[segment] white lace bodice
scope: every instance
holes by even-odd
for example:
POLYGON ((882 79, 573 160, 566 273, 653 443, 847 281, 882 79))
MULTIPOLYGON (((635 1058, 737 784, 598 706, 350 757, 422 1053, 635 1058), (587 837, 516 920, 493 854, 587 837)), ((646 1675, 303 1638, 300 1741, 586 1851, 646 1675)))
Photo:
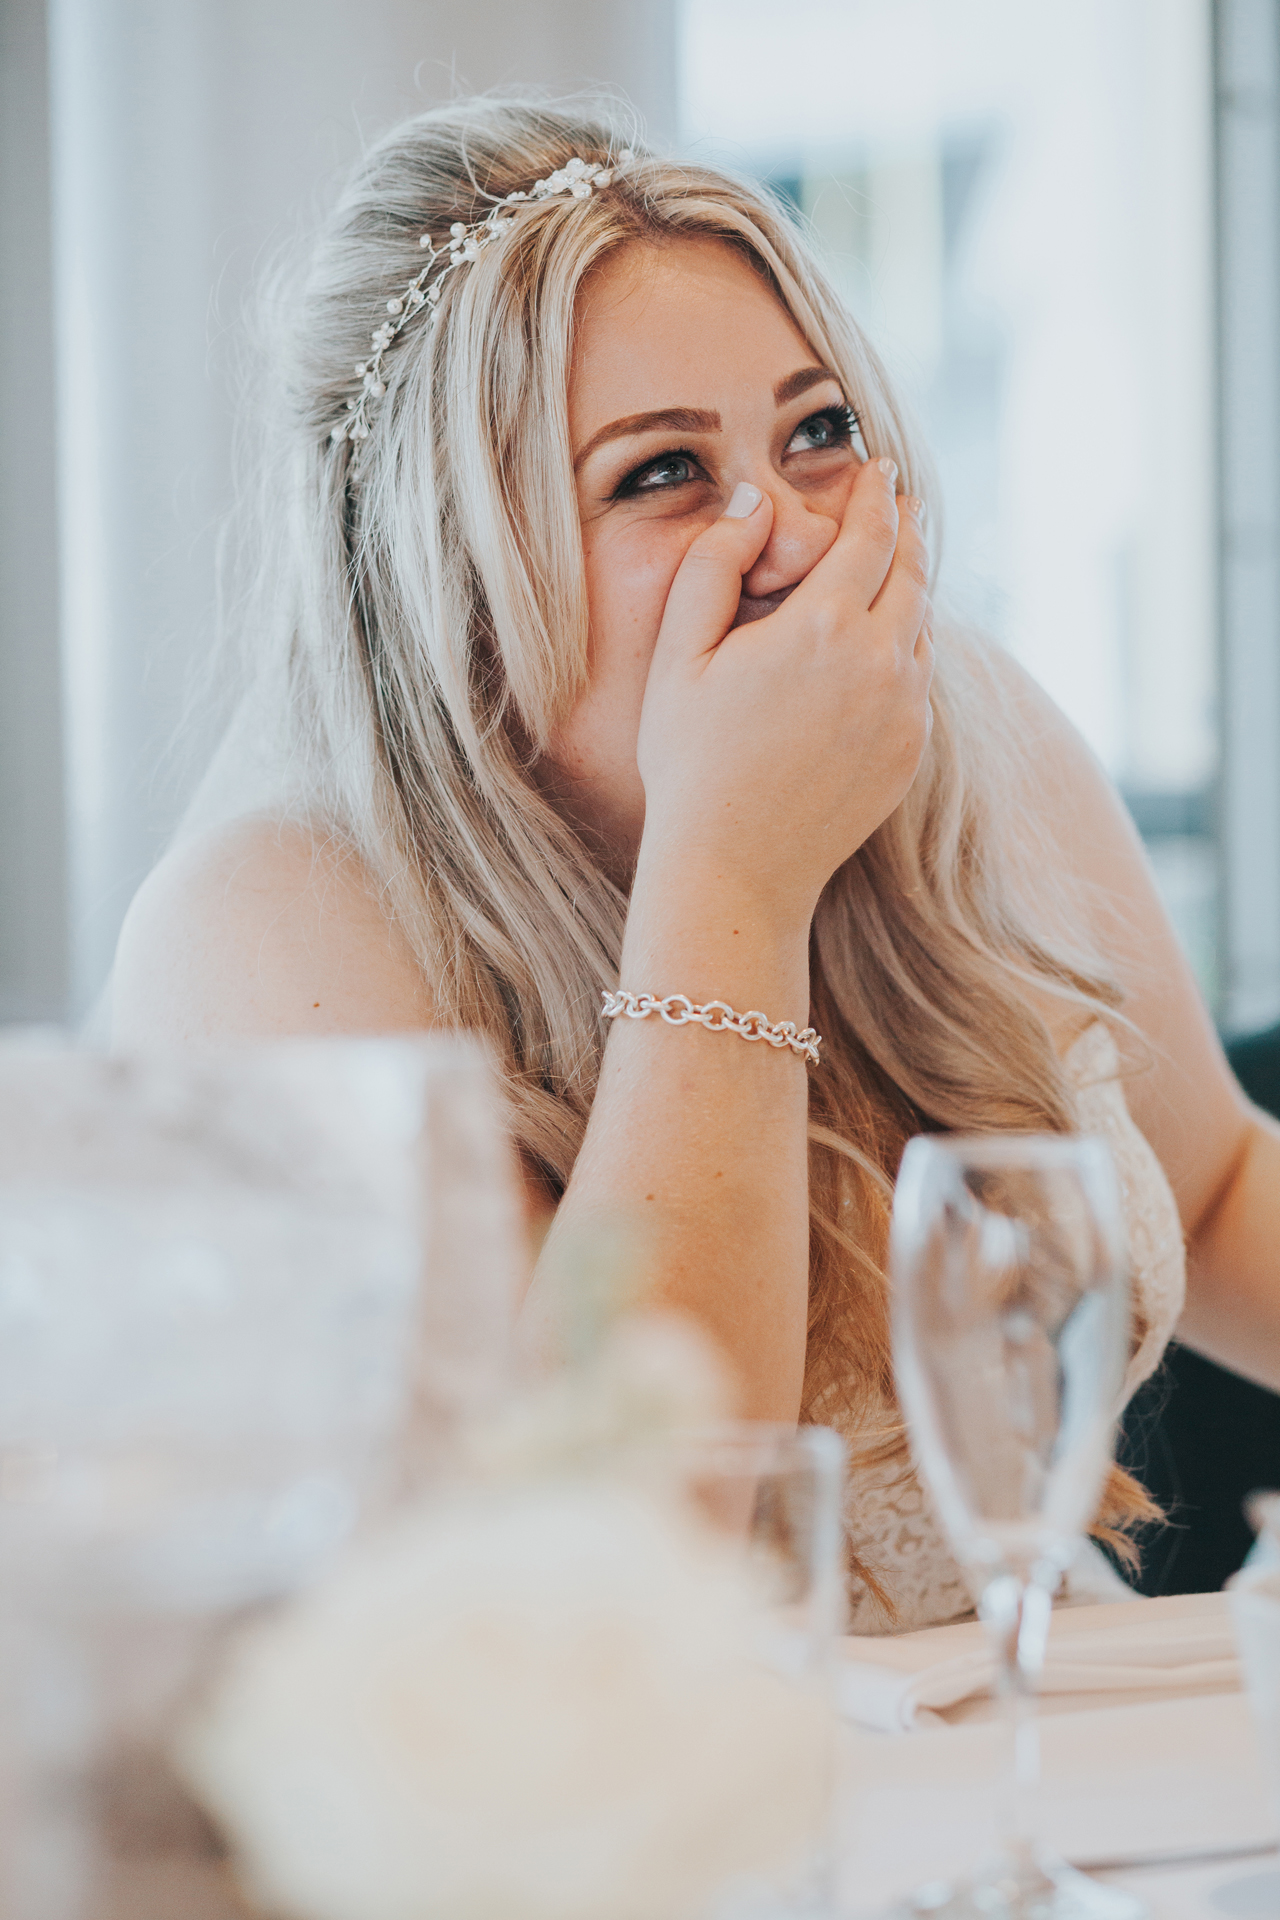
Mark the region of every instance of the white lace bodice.
MULTIPOLYGON (((1177 1207, 1160 1163, 1129 1114, 1120 1080, 1117 1050, 1109 1031, 1099 1022, 1086 1029, 1064 1056, 1064 1066, 1077 1091, 1080 1131, 1102 1135, 1112 1146, 1123 1195, 1135 1302, 1145 1332, 1130 1361, 1125 1384, 1126 1399, 1155 1368, 1182 1309, 1185 1282, 1184 1246, 1177 1207)), ((846 1509, 847 1535, 859 1561, 873 1569, 891 1596, 896 1614, 891 1619, 862 1581, 854 1581, 850 1594, 850 1631, 860 1634, 896 1632, 945 1623, 973 1610, 973 1598, 952 1555, 928 1497, 914 1473, 895 1462, 886 1466, 856 1469, 851 1476, 846 1509)), ((833 1420, 855 1447, 868 1429, 837 1417, 833 1420)))

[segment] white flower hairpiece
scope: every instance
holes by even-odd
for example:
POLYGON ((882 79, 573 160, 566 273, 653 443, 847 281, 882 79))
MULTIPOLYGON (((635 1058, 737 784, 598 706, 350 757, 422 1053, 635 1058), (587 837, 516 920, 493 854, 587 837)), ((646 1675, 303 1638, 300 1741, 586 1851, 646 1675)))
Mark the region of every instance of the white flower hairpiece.
POLYGON ((450 272, 477 259, 483 248, 502 237, 514 223, 513 206, 562 196, 584 201, 610 184, 617 169, 635 159, 628 147, 609 166, 584 161, 577 155, 529 190, 516 190, 494 203, 484 217, 469 224, 454 222, 447 239, 437 244, 430 233, 421 234, 418 245, 427 251, 427 262, 402 293, 386 300, 387 319, 371 334, 372 355, 354 367, 362 383, 360 394, 348 401, 344 415, 331 429, 330 440, 359 442, 369 436, 367 405, 387 391, 382 375, 383 356, 412 316, 425 307, 433 327, 438 316, 443 281, 450 272), (434 269, 447 253, 445 263, 427 286, 434 269))

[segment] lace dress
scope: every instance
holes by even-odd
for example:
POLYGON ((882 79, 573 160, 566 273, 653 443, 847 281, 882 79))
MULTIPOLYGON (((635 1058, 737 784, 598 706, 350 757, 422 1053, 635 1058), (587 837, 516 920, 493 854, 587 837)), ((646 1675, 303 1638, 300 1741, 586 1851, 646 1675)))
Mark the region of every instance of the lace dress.
MULTIPOLYGON (((1182 1308, 1185 1284, 1184 1244, 1176 1204, 1158 1159, 1130 1116, 1118 1076, 1120 1060, 1107 1028, 1097 1023, 1083 1032, 1064 1057, 1064 1067, 1077 1092, 1080 1130, 1108 1138, 1114 1154, 1124 1200, 1134 1294, 1146 1324, 1144 1337, 1132 1356, 1125 1380, 1125 1399, 1154 1370, 1182 1308)), ((973 1598, 950 1551, 929 1499, 913 1471, 898 1464, 854 1470, 845 1511, 848 1536, 858 1560, 873 1569, 892 1598, 896 1615, 891 1619, 861 1580, 851 1583, 849 1631, 859 1634, 899 1632, 948 1622, 973 1611, 973 1598)), ((1108 1578, 1121 1590, 1114 1574, 1097 1579, 1102 1556, 1095 1556, 1093 1581, 1087 1571, 1067 1576, 1085 1590, 1067 1597, 1100 1597, 1108 1578)), ((857 1450, 869 1427, 833 1415, 833 1422, 857 1450)))

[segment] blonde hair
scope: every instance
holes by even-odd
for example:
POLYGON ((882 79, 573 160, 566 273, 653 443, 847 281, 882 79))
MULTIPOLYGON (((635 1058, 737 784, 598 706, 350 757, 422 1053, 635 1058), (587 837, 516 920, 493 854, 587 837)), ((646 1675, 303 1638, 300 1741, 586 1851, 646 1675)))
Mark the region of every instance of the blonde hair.
MULTIPOLYGON (((931 497, 933 478, 875 354, 828 284, 797 227, 764 190, 717 170, 640 153, 603 193, 523 207, 509 237, 447 282, 436 328, 411 323, 384 360, 386 387, 365 442, 331 441, 382 308, 420 269, 419 235, 482 216, 492 202, 579 157, 605 163, 637 138, 608 114, 486 98, 419 115, 373 148, 333 214, 304 289, 289 307, 285 355, 275 364, 287 470, 273 485, 290 518, 269 559, 291 582, 276 655, 288 750, 306 806, 359 853, 420 960, 440 1023, 485 1032, 503 1063, 518 1142, 556 1193, 567 1183, 590 1113, 604 1039, 599 989, 616 983, 627 898, 530 776, 533 760, 588 678, 588 617, 566 411, 576 304, 584 277, 621 245, 703 235, 733 246, 766 278, 819 359, 838 373, 870 450, 896 458, 905 490, 931 497)), ((825 888, 812 931, 812 1017, 827 1044, 810 1082, 811 1299, 805 1410, 889 1417, 868 1438, 881 1455, 903 1452, 889 1350, 885 1265, 892 1178, 905 1140, 919 1130, 1072 1129, 1076 1103, 1034 996, 1051 995, 1093 1018, 1117 1000, 1094 954, 1073 951, 1025 838, 1009 835, 1008 807, 1022 777, 1017 724, 981 643, 944 623, 939 627, 932 740, 910 795, 825 888)), ((1152 1512, 1139 1489, 1116 1470, 1103 1513, 1108 1523, 1152 1512)))

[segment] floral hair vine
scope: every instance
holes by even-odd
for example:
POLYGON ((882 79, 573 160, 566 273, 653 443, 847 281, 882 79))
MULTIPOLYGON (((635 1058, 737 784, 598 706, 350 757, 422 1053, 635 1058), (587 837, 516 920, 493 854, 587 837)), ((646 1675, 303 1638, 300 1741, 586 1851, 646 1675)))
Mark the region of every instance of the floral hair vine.
POLYGON ((418 245, 428 253, 426 263, 402 293, 386 300, 387 319, 371 334, 372 355, 354 366, 362 384, 360 393, 348 401, 344 415, 331 429, 330 440, 359 442, 369 437, 368 405, 386 392, 382 358, 412 316, 425 307, 432 327, 437 320, 443 282, 450 272, 477 259, 483 248, 502 238, 516 220, 511 209, 521 203, 532 203, 565 196, 584 201, 611 183, 616 170, 636 158, 632 150, 626 147, 611 165, 586 162, 577 156, 527 190, 516 190, 496 202, 484 217, 469 224, 454 222, 447 239, 437 243, 430 233, 421 234, 418 245), (432 272, 443 258, 445 263, 431 280, 432 272))

